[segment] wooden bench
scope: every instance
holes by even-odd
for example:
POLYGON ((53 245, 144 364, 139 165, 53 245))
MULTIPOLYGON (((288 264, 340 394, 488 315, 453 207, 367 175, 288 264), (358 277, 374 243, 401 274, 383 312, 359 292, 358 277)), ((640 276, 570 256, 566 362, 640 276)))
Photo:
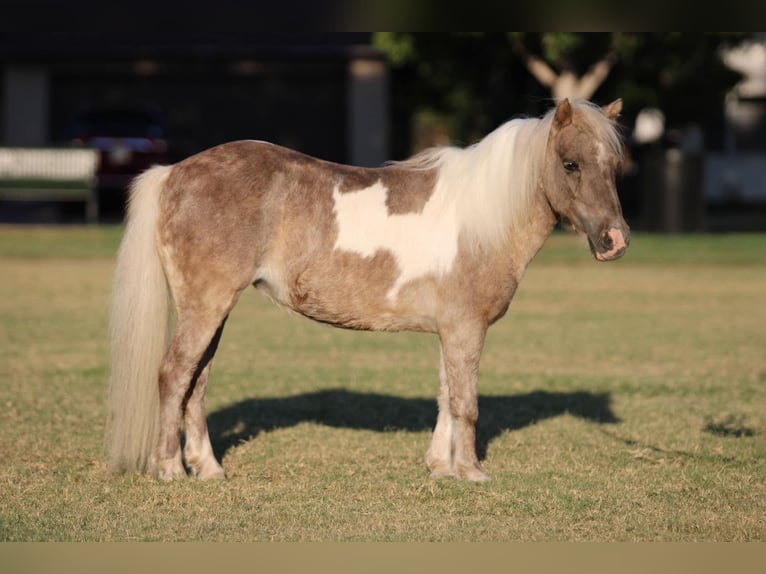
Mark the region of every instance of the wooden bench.
POLYGON ((90 223, 97 223, 99 215, 98 194, 96 186, 96 172, 99 161, 99 152, 93 149, 43 148, 9 148, 0 148, 0 200, 13 201, 46 201, 59 202, 80 201, 86 204, 86 220, 90 223))

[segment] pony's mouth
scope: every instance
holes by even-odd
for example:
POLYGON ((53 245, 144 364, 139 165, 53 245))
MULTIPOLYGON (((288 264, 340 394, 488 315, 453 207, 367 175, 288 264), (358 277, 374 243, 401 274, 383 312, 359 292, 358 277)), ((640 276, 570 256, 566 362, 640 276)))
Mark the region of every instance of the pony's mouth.
POLYGON ((630 243, 630 231, 623 232, 619 227, 610 227, 597 236, 586 231, 584 231, 570 219, 564 216, 560 216, 561 225, 564 228, 568 227, 576 233, 581 233, 587 237, 589 247, 595 259, 601 262, 610 261, 620 258, 624 255, 630 243))
POLYGON ((595 241, 588 235, 588 242, 592 253, 598 261, 611 261, 619 258, 624 255, 630 242, 630 234, 625 235, 619 228, 612 227, 603 232, 595 241))

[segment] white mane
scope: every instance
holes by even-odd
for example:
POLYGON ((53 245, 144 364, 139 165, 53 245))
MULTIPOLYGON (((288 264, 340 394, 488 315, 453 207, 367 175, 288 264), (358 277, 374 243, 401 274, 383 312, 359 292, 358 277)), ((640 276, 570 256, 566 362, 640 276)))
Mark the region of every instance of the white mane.
MULTIPOLYGON (((414 169, 439 168, 438 177, 431 201, 441 205, 445 213, 455 209, 463 231, 480 244, 498 246, 504 243, 515 230, 520 229, 528 219, 538 187, 547 141, 555 110, 554 108, 541 118, 514 119, 502 125, 475 144, 467 148, 447 147, 431 148, 397 165, 414 169)), ((596 138, 605 143, 612 153, 621 155, 622 144, 613 122, 604 116, 599 107, 584 101, 572 101, 572 107, 596 138)))

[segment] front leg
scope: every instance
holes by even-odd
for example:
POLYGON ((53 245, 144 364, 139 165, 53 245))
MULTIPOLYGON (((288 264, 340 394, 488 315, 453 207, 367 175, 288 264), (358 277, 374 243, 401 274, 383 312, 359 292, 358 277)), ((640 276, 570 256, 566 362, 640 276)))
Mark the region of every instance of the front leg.
POLYGON ((452 443, 452 418, 449 405, 449 390, 446 373, 443 347, 440 347, 440 366, 439 373, 440 383, 438 399, 438 413, 436 426, 433 433, 430 445, 426 453, 425 460, 427 466, 431 472, 431 478, 440 478, 454 475, 452 463, 453 454, 452 443))
POLYGON ((478 417, 478 402, 477 391, 479 362, 487 328, 485 323, 464 321, 440 329, 441 353, 439 412, 436 429, 426 459, 434 476, 454 475, 458 478, 476 481, 483 481, 488 479, 477 458, 475 446, 475 427, 478 417))

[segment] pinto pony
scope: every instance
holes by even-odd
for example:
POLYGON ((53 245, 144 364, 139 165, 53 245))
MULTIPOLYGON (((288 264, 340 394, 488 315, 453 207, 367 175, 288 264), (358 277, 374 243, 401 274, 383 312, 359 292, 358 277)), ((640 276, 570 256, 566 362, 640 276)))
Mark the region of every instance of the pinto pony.
POLYGON ((622 106, 620 99, 603 108, 586 102, 563 100, 542 118, 510 120, 470 148, 434 148, 405 161, 373 169, 334 164, 265 142, 239 141, 217 146, 170 166, 155 166, 137 178, 131 189, 126 229, 117 260, 111 321, 112 365, 110 385, 108 439, 111 472, 147 471, 166 481, 189 474, 205 479, 224 477, 224 470, 213 455, 203 402, 211 365, 226 319, 244 290, 251 284, 278 304, 317 321, 343 328, 392 331, 408 330, 438 333, 441 345, 438 419, 424 460, 434 477, 451 476, 476 481, 487 480, 475 451, 478 367, 487 328, 505 314, 525 269, 561 217, 586 236, 596 260, 605 261, 621 257, 629 244, 629 232, 616 194, 615 176, 623 151, 615 123, 622 106), (185 444, 182 452, 179 432, 184 423, 185 444))

